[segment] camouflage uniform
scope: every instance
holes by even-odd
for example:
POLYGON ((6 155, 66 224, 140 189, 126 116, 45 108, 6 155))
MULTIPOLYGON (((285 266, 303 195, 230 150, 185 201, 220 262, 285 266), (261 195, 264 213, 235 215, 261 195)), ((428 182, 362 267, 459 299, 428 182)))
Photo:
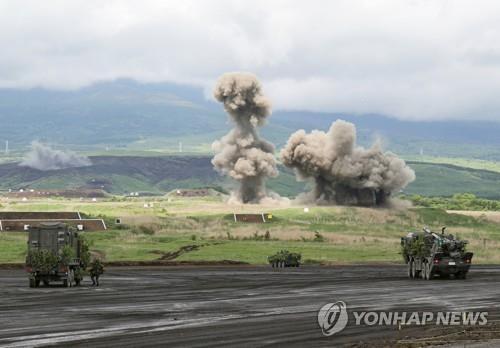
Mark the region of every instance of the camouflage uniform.
POLYGON ((93 284, 91 285, 95 286, 99 286, 99 276, 104 273, 104 268, 100 260, 99 259, 95 259, 90 265, 90 271, 89 271, 93 284))

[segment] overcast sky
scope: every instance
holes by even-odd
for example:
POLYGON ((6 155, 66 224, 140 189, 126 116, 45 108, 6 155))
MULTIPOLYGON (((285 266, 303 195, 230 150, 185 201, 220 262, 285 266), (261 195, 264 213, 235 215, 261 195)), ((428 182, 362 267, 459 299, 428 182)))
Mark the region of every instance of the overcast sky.
POLYGON ((500 1, 437 1, 374 1, 305 1, 178 1, 75 1, 14 1, 0 0, 0 87, 26 87, 39 86, 62 89, 84 86, 98 81, 126 77, 144 81, 172 81, 199 85, 210 91, 220 73, 231 71, 249 71, 257 74, 276 109, 300 109, 356 113, 381 113, 405 119, 429 119, 462 118, 500 120, 500 1))

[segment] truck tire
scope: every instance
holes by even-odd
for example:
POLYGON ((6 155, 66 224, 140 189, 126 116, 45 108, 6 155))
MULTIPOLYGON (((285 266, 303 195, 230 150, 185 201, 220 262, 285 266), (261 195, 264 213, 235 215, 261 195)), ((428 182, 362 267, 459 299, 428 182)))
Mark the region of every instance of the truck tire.
POLYGON ((426 266, 426 275, 425 279, 427 280, 431 280, 433 278, 432 265, 431 263, 427 263, 426 266))
POLYGON ((407 264, 407 272, 408 278, 412 279, 412 273, 413 261, 414 260, 410 259, 407 264))
POLYGON ((41 280, 39 277, 36 277, 35 280, 35 287, 36 287, 38 288, 40 284, 41 280))
POLYGON ((30 288, 34 288, 35 286, 35 279, 34 279, 30 277, 29 280, 29 286, 30 288))
POLYGON ((49 286, 50 282, 49 284, 49 280, 44 280, 42 281, 44 285, 45 286, 49 286))
POLYGON ((423 280, 426 280, 427 278, 427 263, 422 263, 422 269, 420 275, 423 280))
POLYGON ((411 277, 412 279, 416 279, 417 277, 416 264, 414 260, 412 260, 412 264, 411 271, 412 273, 411 277))

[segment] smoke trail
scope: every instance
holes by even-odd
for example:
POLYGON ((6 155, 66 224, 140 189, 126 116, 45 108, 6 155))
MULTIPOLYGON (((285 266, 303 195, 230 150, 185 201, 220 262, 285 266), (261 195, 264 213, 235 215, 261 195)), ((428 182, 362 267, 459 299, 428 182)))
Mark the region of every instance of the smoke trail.
POLYGON ((281 152, 281 158, 284 165, 295 169, 299 179, 303 180, 309 178, 314 179, 315 189, 307 195, 308 199, 320 203, 329 203, 367 206, 384 204, 391 193, 397 192, 415 179, 414 171, 407 166, 405 162, 394 154, 389 152, 383 152, 378 142, 368 149, 356 146, 356 130, 354 124, 340 120, 336 120, 327 133, 315 130, 308 134, 304 130, 300 130, 291 135, 286 145, 281 152))
POLYGON ((78 167, 90 166, 91 162, 89 158, 70 151, 55 150, 48 145, 36 141, 31 142, 31 150, 26 154, 24 160, 18 165, 28 167, 44 171, 78 167))
POLYGON ((239 182, 238 191, 233 193, 237 200, 244 203, 257 203, 267 196, 265 181, 267 177, 274 177, 278 175, 274 153, 274 147, 271 143, 259 138, 257 127, 264 125, 266 119, 271 113, 270 101, 263 95, 260 83, 253 74, 245 73, 226 73, 219 78, 214 91, 214 97, 224 104, 225 111, 229 114, 234 124, 234 128, 226 135, 211 145, 215 153, 212 163, 217 171, 224 175, 228 175, 239 182))

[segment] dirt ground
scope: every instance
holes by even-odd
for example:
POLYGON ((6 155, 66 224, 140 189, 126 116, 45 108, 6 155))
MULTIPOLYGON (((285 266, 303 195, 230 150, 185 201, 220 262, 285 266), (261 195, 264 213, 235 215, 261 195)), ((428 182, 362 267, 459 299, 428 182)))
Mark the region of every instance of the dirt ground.
POLYGON ((107 269, 99 288, 91 287, 87 279, 81 287, 63 288, 56 285, 30 289, 26 275, 22 270, 0 270, 0 347, 50 346, 95 347, 216 347, 227 346, 250 347, 259 346, 324 347, 416 347, 440 344, 458 344, 483 342, 500 337, 498 323, 500 311, 499 294, 500 268, 493 266, 473 266, 467 280, 410 280, 406 278, 404 267, 387 265, 322 267, 312 266, 289 269, 274 269, 262 266, 230 266, 124 267, 107 269), (488 325, 480 327, 445 327, 432 325, 400 327, 388 326, 356 326, 351 312, 346 329, 330 337, 323 336, 317 322, 318 311, 324 304, 343 300, 351 311, 488 311, 488 325))

